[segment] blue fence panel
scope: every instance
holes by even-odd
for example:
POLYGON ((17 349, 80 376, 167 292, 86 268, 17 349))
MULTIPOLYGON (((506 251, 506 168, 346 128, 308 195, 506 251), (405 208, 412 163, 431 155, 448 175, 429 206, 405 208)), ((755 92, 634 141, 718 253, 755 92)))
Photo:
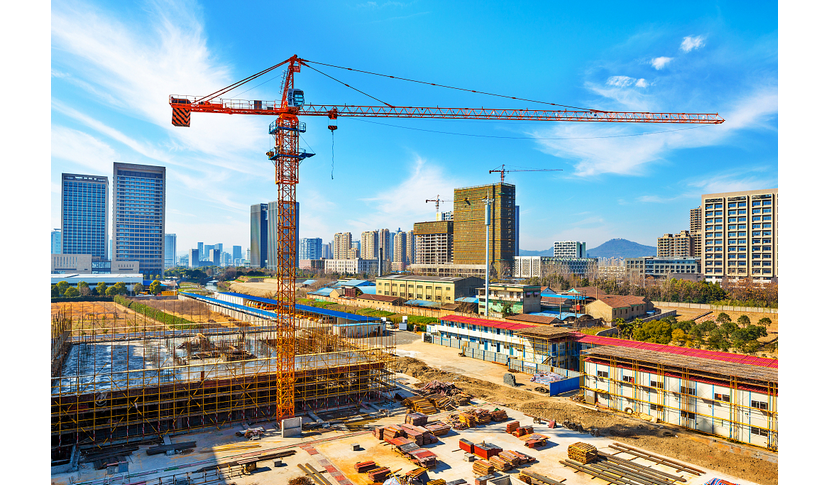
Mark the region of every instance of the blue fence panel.
POLYGON ((579 377, 571 378, 550 383, 550 396, 554 396, 562 393, 579 389, 580 383, 579 377))

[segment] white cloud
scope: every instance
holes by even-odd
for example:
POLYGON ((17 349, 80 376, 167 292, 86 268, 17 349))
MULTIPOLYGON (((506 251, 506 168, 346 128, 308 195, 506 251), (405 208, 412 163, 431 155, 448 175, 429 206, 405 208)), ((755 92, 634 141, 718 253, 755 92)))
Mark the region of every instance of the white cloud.
POLYGON ((650 84, 643 78, 637 79, 626 76, 610 76, 606 82, 607 85, 620 88, 629 86, 634 85, 642 88, 646 87, 650 84))
POLYGON ((769 167, 759 166, 754 166, 750 168, 742 167, 713 174, 709 174, 704 178, 689 181, 687 185, 692 188, 691 192, 700 196, 700 194, 719 193, 774 188, 778 186, 777 171, 770 171, 769 167))
POLYGON ((651 60, 651 64, 656 70, 660 70, 664 68, 673 58, 669 57, 661 56, 663 57, 658 57, 651 60))
POLYGON ((689 36, 684 37, 680 47, 681 50, 688 53, 693 50, 700 48, 704 46, 704 38, 701 36, 694 36, 696 37, 689 36))
MULTIPOLYGON (((112 174, 112 163, 120 159, 118 152, 106 143, 86 133, 73 129, 57 125, 51 125, 51 157, 72 162, 87 168, 96 175, 103 175, 112 174)), ((60 193, 60 187, 57 192, 60 193)))
POLYGON ((674 124, 663 125, 659 127, 639 128, 617 124, 603 124, 581 123, 555 125, 550 128, 535 131, 529 134, 536 137, 541 151, 563 159, 574 161, 577 176, 584 177, 610 173, 622 175, 645 175, 649 164, 664 160, 672 150, 718 145, 726 143, 730 137, 740 131, 749 129, 776 130, 778 126, 771 121, 777 116, 778 108, 777 86, 764 86, 757 87, 743 97, 737 99, 733 105, 720 113, 726 121, 720 125, 679 126, 674 124), (630 136, 635 134, 660 131, 652 135, 630 136))
POLYGON ((649 84, 648 82, 641 78, 636 81, 635 86, 642 88, 644 88, 648 86, 649 84))

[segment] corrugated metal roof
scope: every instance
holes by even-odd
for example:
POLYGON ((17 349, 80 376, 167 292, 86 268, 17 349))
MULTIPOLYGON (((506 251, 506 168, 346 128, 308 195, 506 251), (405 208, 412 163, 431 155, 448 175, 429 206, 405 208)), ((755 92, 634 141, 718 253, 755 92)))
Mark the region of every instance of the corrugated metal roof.
POLYGON ((471 317, 455 315, 451 315, 449 316, 441 317, 439 321, 447 321, 487 327, 492 328, 496 328, 512 330, 517 330, 536 327, 535 325, 531 325, 518 323, 497 321, 493 320, 471 317))
POLYGON ((734 363, 753 365, 763 367, 778 368, 778 360, 746 355, 700 349, 696 349, 660 344, 589 335, 581 335, 576 339, 581 343, 608 346, 624 347, 632 348, 697 357, 734 363))
POLYGON ((404 303, 407 305, 419 306, 428 307, 440 307, 442 303, 432 301, 420 300, 412 299, 414 300, 409 300, 404 303))
MULTIPOLYGON (((378 321, 381 319, 376 317, 371 317, 355 314, 333 310, 324 309, 306 305, 295 304, 295 308, 301 311, 338 318, 343 318, 348 320, 365 322, 372 321, 378 321)), ((224 294, 240 297, 251 300, 276 305, 278 301, 271 299, 230 292, 221 292, 224 294)))

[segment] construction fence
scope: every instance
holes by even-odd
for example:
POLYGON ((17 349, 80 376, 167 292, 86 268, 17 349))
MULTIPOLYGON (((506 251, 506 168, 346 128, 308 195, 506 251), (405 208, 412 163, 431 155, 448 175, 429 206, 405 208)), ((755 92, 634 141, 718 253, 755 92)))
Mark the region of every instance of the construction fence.
POLYGON ((691 303, 670 302, 654 301, 651 303, 656 307, 666 307, 683 308, 720 311, 748 312, 778 314, 778 308, 757 307, 746 307, 723 305, 718 305, 691 303))

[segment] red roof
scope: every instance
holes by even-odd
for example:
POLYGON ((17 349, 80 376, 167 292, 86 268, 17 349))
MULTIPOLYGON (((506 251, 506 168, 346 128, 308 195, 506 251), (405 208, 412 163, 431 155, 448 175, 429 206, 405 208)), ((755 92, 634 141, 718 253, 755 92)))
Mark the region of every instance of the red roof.
POLYGON ((581 335, 576 339, 581 343, 633 348, 697 357, 728 362, 752 365, 771 368, 778 368, 778 360, 774 359, 731 353, 667 345, 606 337, 587 335, 581 335))
POLYGON ((522 323, 505 322, 493 320, 471 317, 455 315, 452 315, 439 318, 442 321, 448 321, 473 325, 511 330, 517 330, 536 327, 536 325, 520 324, 522 323))

